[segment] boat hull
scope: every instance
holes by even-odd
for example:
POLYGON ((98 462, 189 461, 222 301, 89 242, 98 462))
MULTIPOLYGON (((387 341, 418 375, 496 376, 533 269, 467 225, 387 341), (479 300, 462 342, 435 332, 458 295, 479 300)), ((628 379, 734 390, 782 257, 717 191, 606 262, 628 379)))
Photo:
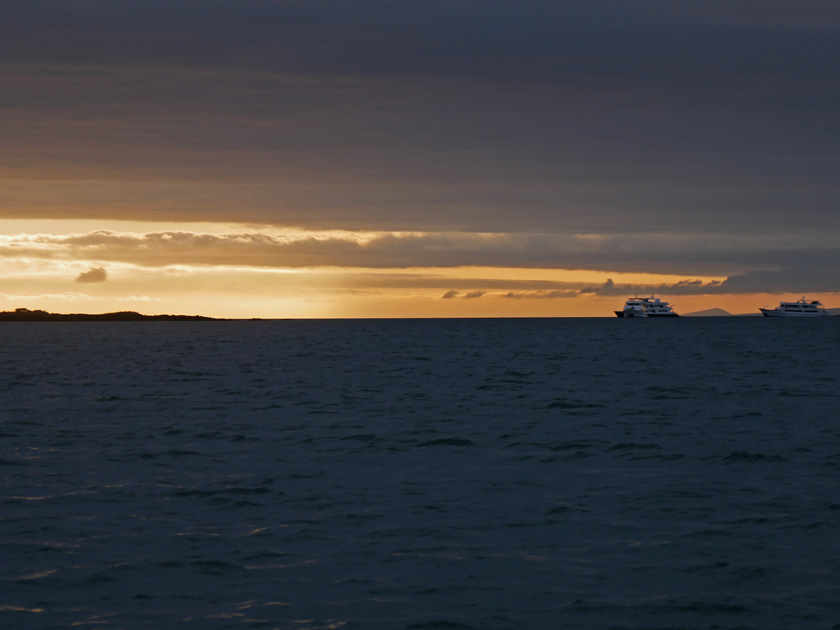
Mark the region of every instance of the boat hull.
POLYGON ((830 316, 832 314, 824 311, 818 312, 785 312, 774 309, 770 309, 760 308, 761 313, 766 317, 799 317, 797 318, 805 317, 809 318, 830 316))
POLYGON ((679 315, 675 313, 663 314, 637 314, 632 312, 618 311, 614 311, 617 317, 622 318, 670 318, 679 317, 679 315))

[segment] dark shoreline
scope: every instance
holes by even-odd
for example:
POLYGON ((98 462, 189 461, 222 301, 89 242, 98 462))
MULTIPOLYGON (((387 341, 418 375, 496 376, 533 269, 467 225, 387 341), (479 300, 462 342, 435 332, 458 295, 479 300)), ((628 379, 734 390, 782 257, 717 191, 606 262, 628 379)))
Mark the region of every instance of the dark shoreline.
POLYGON ((13 311, 6 311, 0 312, 0 322, 52 322, 61 321, 65 322, 74 321, 222 321, 216 318, 196 315, 173 315, 169 314, 153 315, 145 315, 131 311, 126 311, 98 314, 72 313, 68 314, 52 313, 41 310, 17 309, 13 311))

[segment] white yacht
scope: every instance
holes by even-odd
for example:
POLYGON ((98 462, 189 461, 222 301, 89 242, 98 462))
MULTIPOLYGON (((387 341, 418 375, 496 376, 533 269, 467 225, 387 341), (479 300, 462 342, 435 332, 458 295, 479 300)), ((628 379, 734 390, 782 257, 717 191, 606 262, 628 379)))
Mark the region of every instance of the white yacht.
POLYGON ((759 309, 765 317, 814 317, 831 316, 832 314, 826 310, 820 301, 814 300, 808 301, 804 297, 794 302, 780 302, 779 306, 774 309, 764 308, 759 309))
POLYGON ((667 302, 662 301, 658 298, 652 297, 641 297, 628 298, 625 303, 623 310, 614 312, 619 318, 645 317, 680 317, 667 302))

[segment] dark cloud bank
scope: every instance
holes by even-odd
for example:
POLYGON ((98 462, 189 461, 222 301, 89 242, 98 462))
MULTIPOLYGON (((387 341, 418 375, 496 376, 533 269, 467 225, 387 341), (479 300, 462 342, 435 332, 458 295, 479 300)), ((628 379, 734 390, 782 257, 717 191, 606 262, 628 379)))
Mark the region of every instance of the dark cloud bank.
MULTIPOLYGON (((832 3, 746 2, 486 2, 482 1, 382 2, 152 1, 119 3, 63 0, 0 6, 0 67, 4 80, 5 122, 1 139, 20 165, 39 165, 50 174, 88 182, 88 189, 56 188, 55 197, 28 211, 57 214, 56 200, 89 201, 93 217, 125 212, 121 189, 146 201, 133 210, 156 220, 164 213, 189 221, 232 216, 287 225, 384 229, 563 230, 600 232, 663 229, 787 229, 801 225, 793 215, 836 228, 838 142, 840 9, 832 3), (131 180, 133 187, 112 190, 89 181, 104 176, 131 180)), ((24 202, 9 192, 8 213, 24 202)))
MULTIPOLYGON (((637 0, 596 2, 375 1, 161 0, 130 1, 48 0, 35 3, 13 2, 0 5, 0 136, 1 216, 245 221, 297 227, 446 232, 650 235, 648 244, 558 255, 533 240, 514 265, 553 266, 560 260, 585 268, 729 275, 746 288, 759 284, 833 284, 840 259, 824 238, 840 234, 840 152, 840 5, 830 2, 637 0), (717 244, 717 248, 660 246, 662 233, 717 244)), ((488 264, 489 249, 442 248, 440 265, 488 264)), ((359 255, 359 247, 343 243, 349 258, 359 255)))
MULTIPOLYGON (((591 295, 618 297, 630 295, 650 295, 654 294, 671 296, 774 293, 778 294, 799 292, 808 293, 835 292, 840 285, 840 271, 833 269, 815 270, 811 268, 787 268, 778 270, 749 272, 744 274, 731 276, 722 281, 703 282, 699 280, 687 280, 669 284, 617 284, 610 279, 598 286, 589 286, 578 290, 562 289, 542 289, 534 291, 511 291, 500 296, 511 299, 565 299, 591 295), (823 273, 814 277, 814 271, 823 273)), ((484 292, 477 296, 469 294, 461 295, 458 290, 449 290, 442 298, 467 297, 480 297, 484 292)), ((559 283, 569 288, 571 283, 559 283)))
MULTIPOLYGON (((761 240, 743 241, 740 251, 721 247, 702 238, 691 240, 663 237, 657 248, 647 248, 644 236, 593 239, 514 234, 438 234, 372 235, 363 241, 351 235, 314 237, 273 235, 258 233, 212 234, 177 231, 136 234, 99 231, 86 234, 59 236, 40 235, 8 238, 0 249, 0 256, 122 262, 151 267, 178 265, 236 266, 262 268, 347 268, 372 270, 370 274, 355 272, 362 286, 393 286, 449 289, 444 298, 479 298, 489 291, 507 291, 510 298, 567 298, 582 295, 617 295, 654 292, 674 295, 777 292, 832 292, 840 288, 840 267, 835 262, 840 256, 838 247, 807 250, 790 246, 782 256, 761 240), (743 269, 719 282, 705 282, 691 278, 668 285, 616 285, 611 281, 599 286, 544 281, 491 279, 467 280, 410 274, 393 274, 386 270, 476 266, 516 268, 597 269, 608 271, 621 267, 639 271, 680 266, 690 269, 718 270, 724 268, 743 269), (631 247, 622 249, 622 244, 629 239, 631 247)), ((102 282, 108 278, 104 267, 92 267, 77 278, 76 282, 102 282)))
POLYGON ((8 237, 0 248, 0 256, 57 257, 75 260, 111 260, 149 266, 178 264, 237 265, 260 267, 308 267, 317 266, 379 268, 483 266, 487 267, 613 270, 619 267, 634 272, 655 271, 663 274, 675 269, 682 274, 722 275, 728 268, 744 272, 756 269, 791 268, 832 269, 840 257, 840 246, 814 236, 813 240, 748 238, 722 243, 705 233, 694 237, 663 235, 652 238, 645 235, 583 236, 531 234, 418 233, 355 235, 275 235, 256 232, 217 234, 180 231, 151 232, 146 234, 123 233, 101 230, 85 234, 8 237), (820 247, 810 246, 815 240, 820 240, 820 247))

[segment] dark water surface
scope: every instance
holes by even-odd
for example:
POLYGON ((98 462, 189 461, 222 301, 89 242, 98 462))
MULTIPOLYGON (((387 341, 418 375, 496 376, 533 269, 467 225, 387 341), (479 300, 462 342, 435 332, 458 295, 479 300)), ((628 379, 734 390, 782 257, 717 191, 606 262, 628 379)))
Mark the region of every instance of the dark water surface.
POLYGON ((616 319, 39 323, 4 324, 0 374, 0 628, 122 627, 423 629, 628 628, 840 628, 840 317, 817 320, 726 318, 627 321, 616 319))

